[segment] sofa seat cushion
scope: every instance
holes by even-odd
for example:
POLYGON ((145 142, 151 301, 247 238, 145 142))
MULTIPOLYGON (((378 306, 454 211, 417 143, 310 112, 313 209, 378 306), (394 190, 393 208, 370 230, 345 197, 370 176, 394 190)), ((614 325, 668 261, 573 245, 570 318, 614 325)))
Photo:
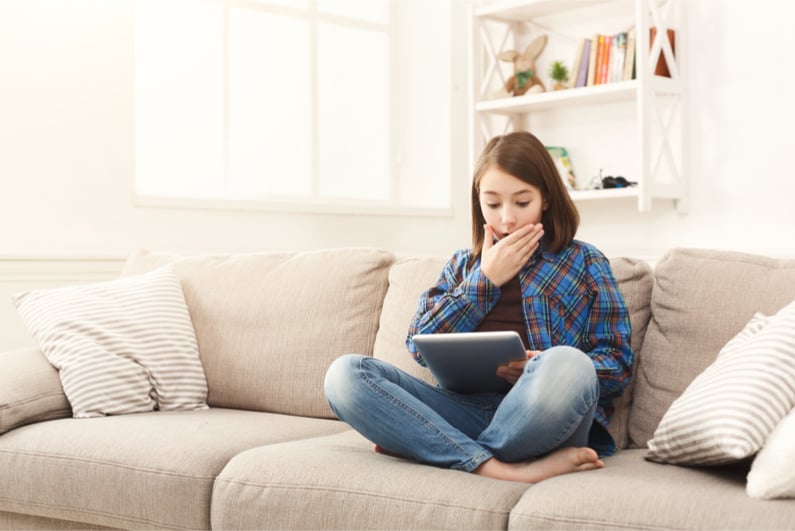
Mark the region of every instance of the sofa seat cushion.
POLYGON ((752 499, 745 493, 745 476, 748 466, 693 468, 653 463, 645 460, 645 449, 619 451, 615 456, 604 459, 606 468, 561 476, 544 481, 530 488, 511 513, 509 529, 791 529, 795 526, 795 501, 766 502, 752 499))
POLYGON ((374 453, 372 445, 354 431, 343 434, 251 449, 235 457, 219 476, 213 493, 212 526, 217 529, 506 529, 511 508, 528 488, 526 484, 488 479, 465 472, 437 468, 374 453))
POLYGON ((243 450, 265 444, 334 433, 348 428, 340 422, 234 410, 211 409, 201 411, 148 413, 85 419, 59 419, 18 428, 0 436, 0 511, 128 529, 210 529, 210 496, 215 478, 232 457, 243 450))
POLYGON ((63 520, 58 520, 16 513, 0 512, 0 530, 18 531, 22 530, 75 531, 101 531, 115 529, 110 527, 91 525, 83 523, 63 520))

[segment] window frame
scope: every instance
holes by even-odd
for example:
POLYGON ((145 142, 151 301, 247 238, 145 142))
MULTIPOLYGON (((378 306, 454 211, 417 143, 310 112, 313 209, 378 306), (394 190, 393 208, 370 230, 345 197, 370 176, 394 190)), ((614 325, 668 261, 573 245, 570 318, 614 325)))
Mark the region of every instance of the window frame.
MULTIPOLYGON (((223 103, 223 174, 219 178, 224 190, 224 196, 205 196, 149 194, 139 192, 135 183, 137 172, 133 170, 133 205, 139 207, 198 209, 205 210, 263 211, 280 212, 376 215, 437 216, 453 216, 452 196, 447 206, 411 206, 400 203, 400 187, 397 168, 397 157, 400 139, 399 123, 396 119, 400 110, 397 96, 391 95, 389 99, 390 138, 387 180, 388 199, 367 199, 320 196, 319 140, 318 34, 318 25, 325 23, 351 28, 382 32, 386 34, 389 50, 389 73, 393 72, 396 58, 395 0, 388 0, 389 19, 387 23, 373 22, 320 12, 316 0, 308 0, 306 9, 265 3, 254 0, 206 0, 220 6, 222 11, 223 103), (230 163, 230 14, 233 9, 255 10, 275 15, 299 18, 309 22, 310 42, 311 80, 311 189, 310 194, 290 196, 237 196, 229 193, 230 163)), ((387 85, 392 86, 391 79, 387 79, 387 85)))

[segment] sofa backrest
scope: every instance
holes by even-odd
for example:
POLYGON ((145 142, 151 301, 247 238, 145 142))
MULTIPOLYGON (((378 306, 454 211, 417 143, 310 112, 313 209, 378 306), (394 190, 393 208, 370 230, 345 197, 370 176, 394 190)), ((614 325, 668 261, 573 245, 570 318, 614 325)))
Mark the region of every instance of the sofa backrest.
MULTIPOLYGON (((417 309, 420 295, 436 281, 446 260, 438 257, 411 257, 397 260, 389 272, 389 286, 385 298, 374 349, 374 357, 388 361, 411 374, 434 384, 434 379, 430 372, 415 362, 406 349, 405 341, 410 321, 417 309)), ((630 312, 632 328, 632 349, 641 349, 650 313, 649 309, 652 283, 652 269, 645 261, 627 258, 611 259, 611 267, 630 312)), ((616 409, 609 429, 622 449, 627 443, 627 422, 631 392, 629 387, 623 397, 616 402, 616 409)))
POLYGON ((207 377, 209 390, 208 402, 211 406, 257 410, 313 417, 335 418, 323 395, 323 381, 326 369, 339 356, 346 353, 372 354, 382 304, 387 285, 387 273, 395 257, 387 251, 365 249, 335 249, 313 252, 267 253, 216 256, 180 257, 143 251, 130 256, 122 275, 142 273, 171 262, 181 282, 196 334, 201 359, 207 377))
POLYGON ((640 353, 640 366, 635 377, 635 385, 629 420, 630 447, 644 448, 668 408, 698 374, 713 362, 722 346, 738 333, 757 311, 772 315, 795 298, 795 260, 781 260, 736 252, 690 249, 673 249, 656 265, 651 303, 651 319, 640 353))

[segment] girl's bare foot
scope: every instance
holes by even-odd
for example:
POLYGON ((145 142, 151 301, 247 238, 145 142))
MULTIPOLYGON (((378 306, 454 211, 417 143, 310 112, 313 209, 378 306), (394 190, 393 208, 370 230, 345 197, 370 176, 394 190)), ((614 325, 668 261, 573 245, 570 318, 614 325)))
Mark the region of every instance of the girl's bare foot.
POLYGON ((519 482, 536 483, 548 478, 573 472, 598 469, 604 467, 604 463, 598 459, 597 453, 592 449, 585 447, 570 447, 557 450, 537 460, 515 463, 508 463, 492 458, 480 465, 473 473, 488 477, 519 482))

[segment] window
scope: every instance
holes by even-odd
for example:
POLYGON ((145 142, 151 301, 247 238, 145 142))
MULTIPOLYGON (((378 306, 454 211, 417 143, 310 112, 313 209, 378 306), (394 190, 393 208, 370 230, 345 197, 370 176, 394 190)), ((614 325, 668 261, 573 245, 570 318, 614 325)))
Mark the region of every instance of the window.
MULTIPOLYGON (((449 34, 428 20, 419 31, 437 42, 430 53, 408 43, 417 36, 417 27, 408 28, 409 12, 426 17, 435 12, 417 0, 137 0, 135 15, 135 150, 136 193, 139 198, 168 197, 252 203, 335 207, 355 211, 365 204, 380 208, 449 207, 449 102, 449 66, 438 62, 450 59, 449 34), (417 81, 433 67, 438 86, 424 94, 411 89, 400 78, 417 81), (417 100, 427 107, 435 94, 440 100, 426 124, 404 118, 407 108, 424 113, 417 100), (427 140, 429 125, 435 141, 420 146, 417 139, 427 140)), ((449 11, 436 7, 436 16, 449 26, 449 11)))

